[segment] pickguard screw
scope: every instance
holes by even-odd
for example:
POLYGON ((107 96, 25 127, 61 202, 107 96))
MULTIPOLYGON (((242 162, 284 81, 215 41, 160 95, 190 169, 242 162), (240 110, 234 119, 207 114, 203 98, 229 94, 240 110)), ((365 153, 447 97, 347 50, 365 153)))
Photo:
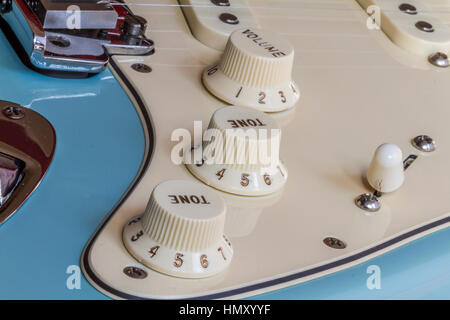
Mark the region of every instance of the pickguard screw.
POLYGON ((24 118, 25 114, 24 110, 21 108, 17 106, 8 106, 3 109, 3 114, 10 119, 15 120, 19 120, 23 118, 24 118))
POLYGON ((153 69, 149 66, 145 64, 141 63, 136 63, 132 65, 131 64, 131 68, 138 72, 143 73, 150 73, 152 70, 153 69))
POLYGON ((376 195, 368 193, 364 193, 356 198, 355 203, 359 208, 369 212, 375 212, 379 210, 381 205, 376 195))
POLYGON ((434 140, 430 137, 426 135, 419 135, 412 140, 412 145, 419 150, 423 152, 431 152, 435 151, 436 147, 434 140))
POLYGON ((399 8, 401 11, 407 14, 413 15, 417 14, 417 10, 415 6, 412 5, 407 3, 404 3, 400 5, 399 8))
POLYGON ((431 54, 428 58, 428 61, 435 66, 444 68, 449 67, 450 63, 448 57, 445 53, 439 52, 431 54))
POLYGON ((239 20, 235 15, 228 13, 222 13, 221 15, 220 13, 219 19, 223 22, 229 24, 235 25, 239 24, 239 20))
POLYGON ((136 267, 128 266, 130 267, 125 267, 123 270, 124 274, 134 279, 143 279, 147 277, 147 272, 140 268, 136 267))
POLYGON ((420 30, 426 32, 434 32, 434 30, 433 25, 425 21, 420 21, 415 24, 415 26, 420 30))
POLYGON ((332 237, 328 237, 323 240, 323 242, 324 244, 334 249, 342 249, 346 248, 347 245, 342 240, 332 237))

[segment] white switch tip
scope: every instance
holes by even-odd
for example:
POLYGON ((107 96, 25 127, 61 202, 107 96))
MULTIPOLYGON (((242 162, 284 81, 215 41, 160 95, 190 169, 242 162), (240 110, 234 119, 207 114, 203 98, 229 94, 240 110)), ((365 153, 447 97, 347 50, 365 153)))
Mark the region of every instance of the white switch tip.
POLYGON ((379 146, 376 150, 368 170, 367 177, 369 184, 376 190, 383 193, 395 191, 403 184, 404 178, 403 157, 401 149, 395 144, 386 143, 379 146))

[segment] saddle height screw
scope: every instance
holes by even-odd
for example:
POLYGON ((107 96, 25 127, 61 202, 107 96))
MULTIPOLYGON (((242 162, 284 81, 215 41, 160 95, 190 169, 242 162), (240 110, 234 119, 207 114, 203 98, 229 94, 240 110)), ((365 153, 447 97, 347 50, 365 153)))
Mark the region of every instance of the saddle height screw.
POLYGON ((131 65, 131 68, 138 72, 143 73, 150 73, 152 70, 153 69, 149 66, 145 64, 141 63, 136 63, 131 65))
POLYGON ((230 4, 229 0, 210 0, 213 4, 217 6, 228 7, 230 6, 230 4))
POLYGON ((415 25, 419 30, 430 33, 430 32, 434 32, 434 28, 433 25, 425 21, 420 21, 415 24, 415 25))
POLYGON ((15 120, 19 120, 25 117, 25 113, 24 111, 21 107, 15 106, 8 106, 3 109, 3 114, 10 119, 15 120))
POLYGON ((239 24, 239 18, 234 15, 230 13, 223 13, 219 15, 219 19, 223 22, 227 24, 235 25, 239 24))
POLYGON ((407 3, 404 3, 400 5, 399 8, 401 11, 407 14, 413 15, 417 14, 417 10, 415 6, 412 5, 407 3))

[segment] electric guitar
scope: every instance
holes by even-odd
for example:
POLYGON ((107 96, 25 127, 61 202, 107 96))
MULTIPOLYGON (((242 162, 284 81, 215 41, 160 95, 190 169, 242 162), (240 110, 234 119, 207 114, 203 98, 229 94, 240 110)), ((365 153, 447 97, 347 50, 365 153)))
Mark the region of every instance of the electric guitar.
POLYGON ((73 2, 50 0, 8 0, 1 3, 0 66, 0 197, 0 299, 446 299, 450 298, 450 203, 450 172, 449 87, 450 21, 447 0, 424 1, 372 0, 149 0, 73 2))

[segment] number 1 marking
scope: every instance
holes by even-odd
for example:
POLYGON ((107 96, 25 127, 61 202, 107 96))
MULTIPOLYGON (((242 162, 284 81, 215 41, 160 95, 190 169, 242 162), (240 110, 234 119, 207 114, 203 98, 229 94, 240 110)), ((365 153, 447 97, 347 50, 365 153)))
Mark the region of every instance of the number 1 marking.
POLYGON ((244 87, 240 87, 240 88, 236 95, 236 98, 238 98, 243 88, 244 87))
POLYGON ((218 250, 222 255, 223 259, 226 260, 227 260, 224 254, 223 249, 222 247, 219 247, 218 250))

